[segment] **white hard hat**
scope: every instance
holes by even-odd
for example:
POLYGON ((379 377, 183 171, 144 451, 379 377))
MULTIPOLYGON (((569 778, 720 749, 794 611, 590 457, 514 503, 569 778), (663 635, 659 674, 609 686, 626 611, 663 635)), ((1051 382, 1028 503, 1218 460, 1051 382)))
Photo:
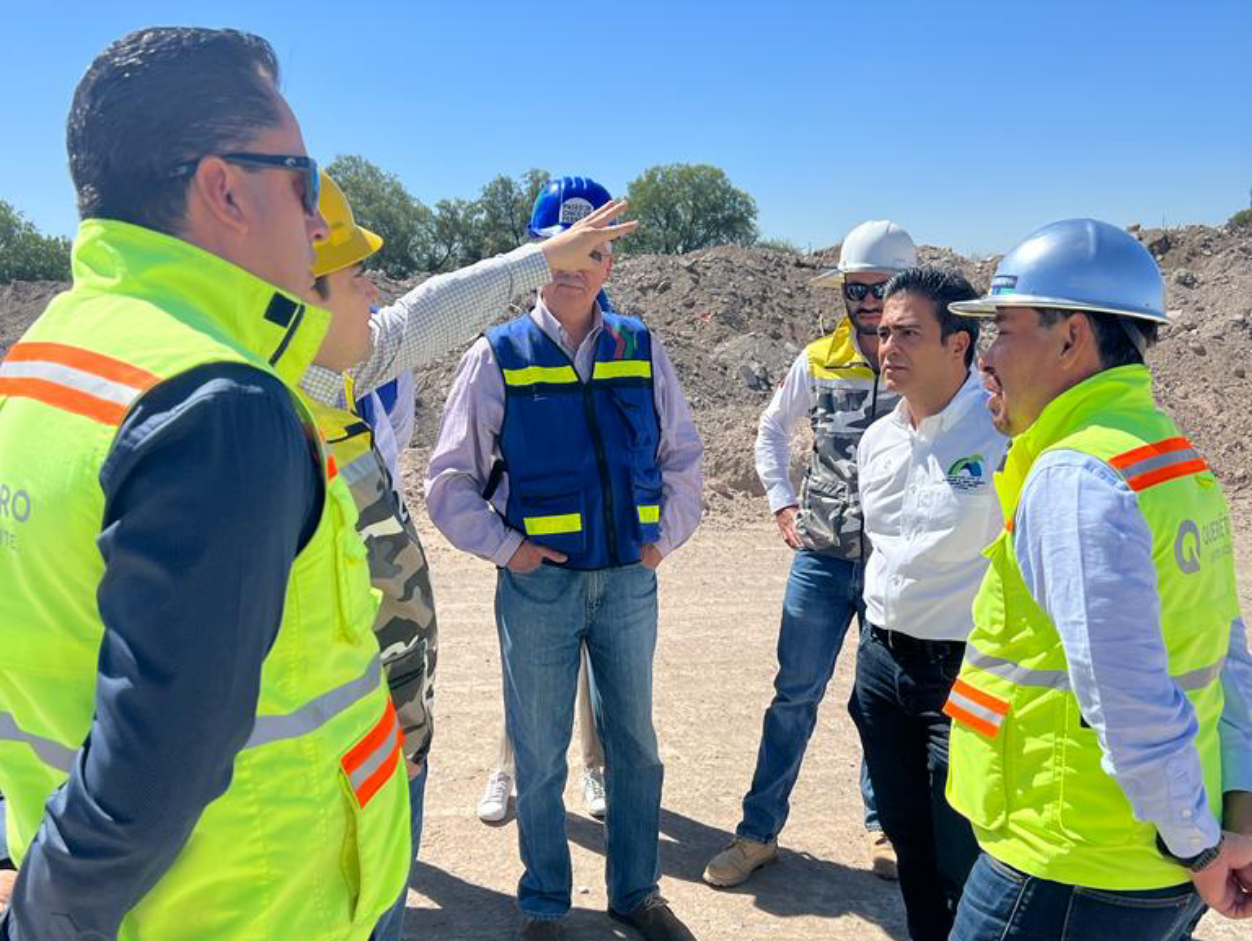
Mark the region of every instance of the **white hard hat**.
POLYGON ((880 272, 889 276, 917 264, 916 246, 906 230, 897 224, 886 220, 865 221, 854 228, 842 242, 839 265, 822 273, 810 281, 814 286, 841 288, 846 274, 858 272, 880 272))

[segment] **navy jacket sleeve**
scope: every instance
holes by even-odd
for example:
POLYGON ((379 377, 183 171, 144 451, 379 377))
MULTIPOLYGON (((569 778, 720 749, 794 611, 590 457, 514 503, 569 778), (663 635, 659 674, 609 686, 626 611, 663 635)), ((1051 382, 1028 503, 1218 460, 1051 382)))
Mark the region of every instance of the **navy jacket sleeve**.
POLYGON ((275 377, 239 364, 214 364, 198 368, 151 391, 128 416, 99 475, 107 502, 98 545, 106 565, 97 600, 106 629, 99 656, 94 719, 67 783, 50 798, 38 835, 24 858, 6 925, 11 940, 113 939, 123 917, 154 885, 177 856, 206 805, 228 789, 235 757, 253 728, 261 668, 279 629, 290 566, 320 516, 322 480, 289 393, 275 377))

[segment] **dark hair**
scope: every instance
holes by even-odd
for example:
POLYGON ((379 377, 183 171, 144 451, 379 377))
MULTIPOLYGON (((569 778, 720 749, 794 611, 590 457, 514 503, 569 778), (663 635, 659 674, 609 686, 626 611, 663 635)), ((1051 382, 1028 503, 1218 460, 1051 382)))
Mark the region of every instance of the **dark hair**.
POLYGON ((77 86, 67 123, 67 150, 81 218, 112 218, 173 234, 185 214, 188 176, 173 177, 173 170, 184 161, 244 148, 259 130, 275 126, 281 118, 276 91, 280 71, 274 51, 264 39, 237 30, 162 26, 135 31, 113 43, 95 59, 77 86))
POLYGON ((328 276, 324 274, 316 277, 313 287, 314 292, 324 301, 329 299, 330 293, 330 289, 328 280, 328 276))
MULTIPOLYGON (((1084 314, 1088 320, 1096 340, 1102 366, 1106 369, 1127 365, 1142 365, 1145 359, 1130 337, 1123 323, 1124 319, 1118 315, 1087 311, 1052 308, 1036 308, 1039 325, 1043 327, 1051 327, 1063 319, 1067 319, 1078 313, 1084 314)), ((1158 339, 1159 326, 1156 322, 1135 318, 1132 325, 1141 334, 1146 348, 1152 346, 1158 339)))
POLYGON ((934 305, 934 314, 939 324, 941 342, 956 332, 963 332, 969 335, 969 343, 965 352, 965 364, 968 369, 973 363, 980 327, 978 319, 954 314, 949 309, 950 303, 975 299, 980 295, 960 273, 951 270, 928 266, 917 266, 903 270, 891 278, 885 290, 884 301, 896 295, 907 293, 917 294, 930 300, 934 305))

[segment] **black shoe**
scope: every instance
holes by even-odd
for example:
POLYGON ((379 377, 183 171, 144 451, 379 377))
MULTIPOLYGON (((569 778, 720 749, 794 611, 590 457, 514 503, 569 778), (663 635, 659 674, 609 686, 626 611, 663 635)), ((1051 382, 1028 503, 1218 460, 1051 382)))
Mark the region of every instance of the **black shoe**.
POLYGON ((667 901, 658 894, 653 894, 634 910, 624 914, 609 908, 608 915, 613 919, 630 926, 647 941, 696 941, 695 936, 677 917, 671 910, 667 901))
POLYGON ((561 941, 564 937, 563 927, 559 921, 525 918, 522 923, 516 936, 519 941, 561 941))

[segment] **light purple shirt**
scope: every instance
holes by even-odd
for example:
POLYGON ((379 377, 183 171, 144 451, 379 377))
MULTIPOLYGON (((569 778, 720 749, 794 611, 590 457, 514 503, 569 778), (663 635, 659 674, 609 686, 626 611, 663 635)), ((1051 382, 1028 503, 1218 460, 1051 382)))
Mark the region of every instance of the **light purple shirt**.
MULTIPOLYGON (((508 496, 507 472, 489 503, 481 495, 500 451, 497 442, 504 421, 505 385, 488 339, 480 337, 463 357, 451 387, 425 481, 427 510, 433 523, 454 546, 504 567, 525 538, 522 533, 508 527, 504 517, 508 496)), ((652 349, 654 398, 660 422, 658 461, 663 483, 661 535, 655 547, 664 556, 689 538, 701 519, 703 446, 672 364, 657 336, 652 335, 652 349)), ((598 305, 593 312, 593 327, 575 351, 567 333, 539 298, 529 317, 570 356, 581 381, 587 382, 593 369, 595 348, 603 323, 598 305)))

